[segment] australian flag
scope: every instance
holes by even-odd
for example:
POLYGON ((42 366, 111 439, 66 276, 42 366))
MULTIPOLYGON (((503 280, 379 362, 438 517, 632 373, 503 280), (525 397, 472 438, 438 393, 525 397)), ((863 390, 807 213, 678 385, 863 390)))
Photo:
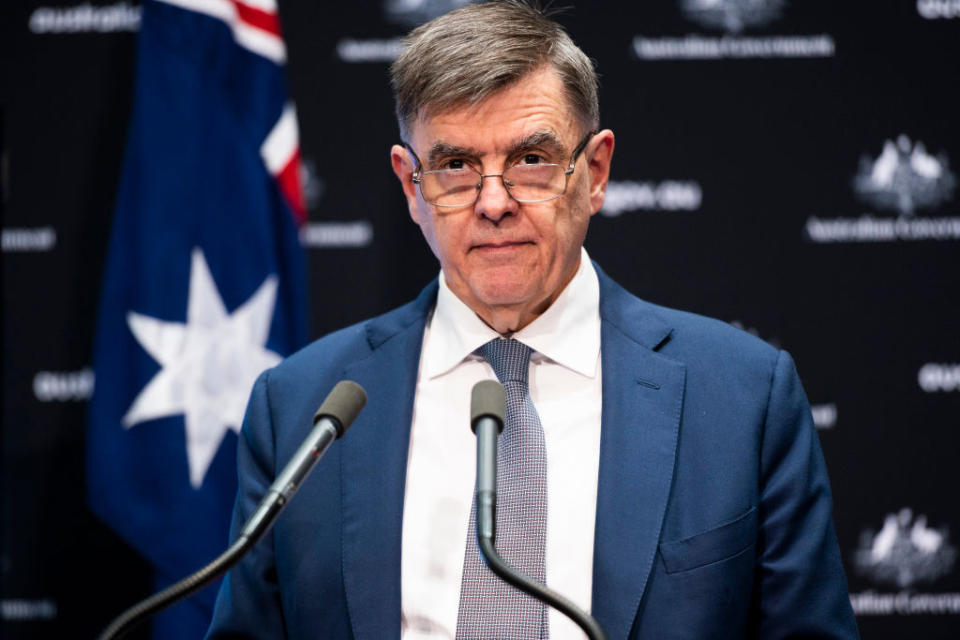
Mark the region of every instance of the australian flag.
MULTIPOLYGON (((91 404, 87 444, 88 495, 93 510, 156 568, 156 588, 167 586, 207 564, 225 548, 236 487, 236 439, 255 376, 307 341, 305 266, 296 228, 304 213, 297 172, 299 163, 296 117, 288 96, 284 65, 286 56, 274 0, 145 0, 138 44, 134 108, 101 293, 95 351, 96 388, 91 404)), ((209 621, 216 592, 215 585, 159 615, 154 624, 155 638, 201 638, 209 621)), ((131 602, 148 594, 131 594, 131 602)))

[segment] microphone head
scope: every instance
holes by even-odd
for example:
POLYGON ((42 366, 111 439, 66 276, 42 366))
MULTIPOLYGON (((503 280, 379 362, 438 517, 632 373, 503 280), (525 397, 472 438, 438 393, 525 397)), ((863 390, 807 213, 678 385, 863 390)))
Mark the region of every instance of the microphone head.
POLYGON ((328 395, 314 416, 313 423, 315 424, 324 416, 333 418, 338 428, 338 438, 343 435, 366 404, 366 394, 364 389, 357 383, 347 380, 343 380, 338 383, 328 395))
POLYGON ((499 382, 492 380, 484 380, 474 385, 471 396, 471 428, 475 433, 477 423, 481 418, 488 417, 495 419, 498 425, 498 433, 502 432, 504 426, 505 406, 505 392, 503 387, 499 382))

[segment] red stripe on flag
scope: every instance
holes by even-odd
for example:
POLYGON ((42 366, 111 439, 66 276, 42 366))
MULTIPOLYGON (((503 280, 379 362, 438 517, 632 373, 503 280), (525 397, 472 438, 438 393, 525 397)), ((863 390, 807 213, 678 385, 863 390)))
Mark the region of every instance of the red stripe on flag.
POLYGON ((306 221, 307 215, 302 186, 300 180, 300 155, 298 147, 283 168, 276 176, 280 189, 292 209, 297 225, 301 225, 306 221))
POLYGON ((279 19, 277 14, 266 12, 242 3, 237 0, 232 0, 240 20, 248 25, 270 33, 278 37, 282 37, 279 19))

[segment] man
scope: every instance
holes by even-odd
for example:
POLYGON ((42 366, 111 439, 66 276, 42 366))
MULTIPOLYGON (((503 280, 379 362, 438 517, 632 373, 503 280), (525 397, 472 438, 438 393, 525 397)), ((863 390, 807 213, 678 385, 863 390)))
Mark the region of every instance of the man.
POLYGON ((292 638, 583 638, 568 620, 498 582, 478 560, 471 523, 475 441, 468 428, 469 392, 477 380, 499 377, 508 390, 507 424, 500 442, 498 549, 511 561, 590 611, 611 638, 856 638, 857 634, 832 525, 829 486, 807 403, 790 356, 722 323, 651 305, 626 293, 588 260, 582 246, 590 218, 603 203, 614 145, 613 132, 599 129, 595 75, 591 63, 554 22, 520 2, 469 5, 412 31, 392 72, 402 144, 390 151, 410 211, 441 265, 442 273, 415 301, 393 312, 327 336, 260 377, 253 391, 239 446, 240 488, 234 522, 235 534, 306 434, 312 413, 338 379, 353 379, 368 389, 369 403, 347 435, 333 447, 265 540, 228 576, 219 595, 211 637, 292 638))

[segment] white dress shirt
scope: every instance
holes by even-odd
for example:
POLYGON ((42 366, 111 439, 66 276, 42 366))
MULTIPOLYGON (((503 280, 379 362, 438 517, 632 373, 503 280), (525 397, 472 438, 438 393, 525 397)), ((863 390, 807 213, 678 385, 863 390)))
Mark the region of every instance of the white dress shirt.
MULTIPOLYGON (((464 555, 475 480, 476 440, 469 427, 470 392, 477 381, 497 378, 489 364, 472 351, 498 335, 449 290, 441 273, 437 304, 425 328, 414 407, 406 482, 401 560, 403 640, 452 639, 455 635, 464 555)), ((544 429, 547 456, 548 508, 546 563, 547 584, 588 612, 591 604, 592 569, 601 419, 601 394, 599 281, 585 250, 581 251, 580 269, 555 302, 540 316, 512 336, 533 349, 529 375, 530 393, 544 429)), ((582 639, 585 634, 571 621, 552 607, 548 613, 551 640, 582 639)))

